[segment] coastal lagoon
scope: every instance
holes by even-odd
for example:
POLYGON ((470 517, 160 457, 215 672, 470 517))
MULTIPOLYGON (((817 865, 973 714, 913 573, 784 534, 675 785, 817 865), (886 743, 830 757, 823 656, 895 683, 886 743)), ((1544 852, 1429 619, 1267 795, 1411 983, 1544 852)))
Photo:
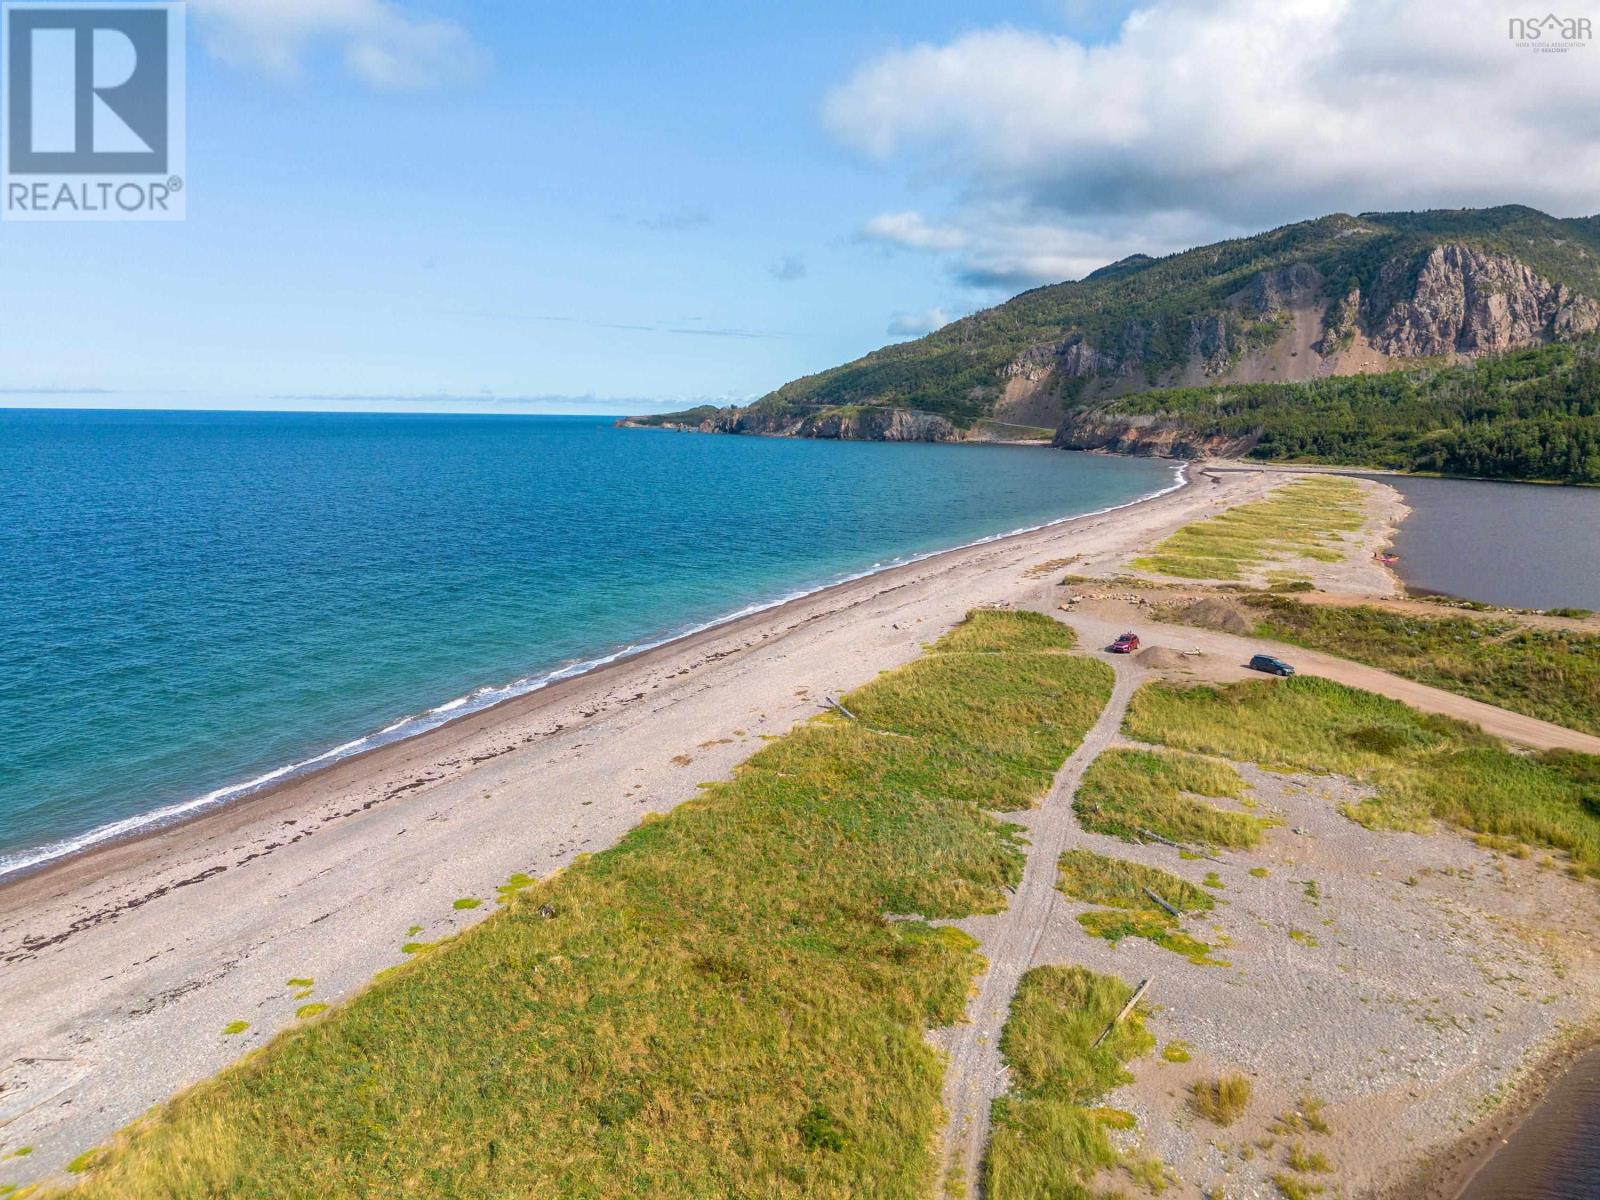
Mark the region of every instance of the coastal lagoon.
POLYGON ((0 630, 0 871, 18 869, 402 737, 726 617, 948 547, 1132 501, 1174 485, 1171 464, 1020 447, 818 442, 618 430, 606 418, 340 415, 12 410, 0 412, 0 630))
POLYGON ((1459 1200, 1573 1200, 1600 1195, 1600 1050, 1590 1050, 1560 1077, 1540 1104, 1474 1178, 1459 1200))
POLYGON ((1370 475, 1401 492, 1412 511, 1401 525, 1394 547, 1402 557, 1397 569, 1409 588, 1513 607, 1538 608, 1576 607, 1600 610, 1600 489, 1445 479, 1370 475))

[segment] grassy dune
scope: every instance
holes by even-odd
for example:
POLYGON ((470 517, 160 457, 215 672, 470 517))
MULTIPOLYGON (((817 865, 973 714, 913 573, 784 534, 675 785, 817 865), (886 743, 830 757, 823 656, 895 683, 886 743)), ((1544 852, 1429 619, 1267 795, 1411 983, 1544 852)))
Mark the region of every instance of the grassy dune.
POLYGON ((1457 616, 1423 617, 1369 606, 1339 607, 1306 604, 1283 597, 1251 597, 1246 602, 1258 622, 1257 635, 1332 653, 1387 670, 1419 682, 1585 732, 1600 734, 1600 636, 1576 630, 1529 628, 1505 619, 1457 616))
POLYGON ((1287 680, 1182 688, 1152 683, 1136 693, 1125 726, 1131 736, 1189 751, 1204 751, 1277 769, 1346 775, 1375 787, 1376 796, 1351 807, 1348 815, 1373 828, 1426 829, 1435 818, 1494 837, 1562 851, 1571 856, 1573 872, 1600 877, 1600 758, 1564 752, 1520 755, 1470 725, 1412 710, 1399 702, 1321 679, 1302 676, 1287 680))
POLYGON ((727 781, 552 879, 506 890, 506 907, 472 930, 384 974, 367 991, 167 1105, 97 1156, 78 1193, 84 1200, 226 1197, 924 1197, 933 1183, 942 1070, 923 1030, 958 1019, 979 961, 966 935, 888 913, 948 917, 1003 908, 1003 888, 1018 881, 1022 856, 1011 832, 988 813, 1031 805, 1108 700, 1112 676, 1106 666, 1069 654, 1071 631, 1039 614, 978 613, 921 659, 844 698, 859 722, 823 717, 764 747, 727 781))
POLYGON ((1043 1197, 1088 1200, 1100 1193, 1087 1186, 1099 1170, 1121 1166, 1139 1178, 1159 1177, 1159 1165, 1123 1157, 1112 1144, 1106 1129, 1127 1125, 1131 1115, 1093 1106, 1102 1095, 1129 1079, 1122 1065, 1153 1050, 1155 1042, 1136 1011, 1097 1048, 1091 1045, 1126 1003, 1134 990, 1120 979, 1095 974, 1079 967, 1048 966, 1032 969, 1022 978, 1002 1035, 1001 1047, 1011 1071, 1012 1092, 994 1103, 992 1136, 985 1167, 989 1200, 1038 1200, 1043 1197))
POLYGON ((1210 911, 1216 904, 1211 894, 1164 870, 1079 850, 1068 850, 1060 860, 1057 886, 1064 894, 1087 903, 1108 906, 1080 914, 1077 919, 1089 934, 1116 942, 1127 936, 1143 937, 1200 965, 1222 965, 1210 956, 1213 947, 1182 932, 1179 920, 1150 900, 1146 888, 1183 913, 1210 911))
MULTIPOLYGON (((1141 831, 1150 831, 1175 841, 1238 848, 1255 846, 1268 822, 1252 815, 1221 809, 1196 797, 1240 799, 1245 795, 1245 782, 1231 765, 1212 758, 1129 749, 1115 749, 1101 755, 1088 769, 1073 806, 1084 828, 1130 841, 1144 840, 1141 831)), ((1150 690, 1148 684, 1138 695, 1150 690)))
POLYGON ((1288 483, 1263 500, 1233 508, 1206 520, 1186 526, 1157 545, 1150 554, 1132 561, 1134 569, 1177 578, 1233 581, 1242 579, 1265 564, 1303 558, 1334 563, 1343 556, 1338 535, 1359 530, 1364 522, 1364 495, 1359 483, 1346 479, 1314 477, 1288 483))
POLYGON ((1140 910, 1152 907, 1145 889, 1153 890, 1168 903, 1183 912, 1207 911, 1214 907, 1216 901, 1209 893, 1164 870, 1075 849, 1063 853, 1059 866, 1058 887, 1064 894, 1087 903, 1122 909, 1140 910))

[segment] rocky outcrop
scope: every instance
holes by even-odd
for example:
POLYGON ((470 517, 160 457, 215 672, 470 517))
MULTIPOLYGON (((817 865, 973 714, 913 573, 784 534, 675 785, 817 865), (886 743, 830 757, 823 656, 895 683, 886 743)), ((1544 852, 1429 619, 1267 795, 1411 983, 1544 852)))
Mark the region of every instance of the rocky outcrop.
POLYGON ((1193 459, 1208 457, 1241 457, 1255 446, 1257 438, 1202 435, 1179 424, 1144 415, 1108 415, 1087 410, 1069 415, 1058 430, 1052 445, 1062 449, 1100 451, 1123 454, 1193 459))
POLYGON ((1600 304, 1562 284, 1550 282, 1513 257, 1453 243, 1437 245, 1415 260, 1392 260, 1381 269, 1371 296, 1361 302, 1361 317, 1373 347, 1391 357, 1413 358, 1501 353, 1600 329, 1600 304))
POLYGON ((1190 320, 1189 353, 1191 362, 1197 363, 1204 376, 1217 376, 1226 371, 1238 346, 1225 313, 1213 313, 1190 320))
MULTIPOLYGON (((1074 333, 1059 342, 1031 347, 1001 369, 1000 374, 1004 380, 1018 379, 1030 384, 1039 383, 1052 374, 1067 378, 1085 378, 1098 375, 1123 375, 1129 372, 1128 358, 1103 353, 1089 344, 1081 333, 1074 333)), ((1132 358, 1135 365, 1138 359, 1135 354, 1132 358)))
POLYGON ((945 417, 901 408, 856 409, 826 410, 803 419, 796 436, 828 439, 898 441, 945 442, 962 440, 962 432, 945 417))
POLYGON ((622 420, 617 423, 625 427, 652 427, 692 432, 850 440, 945 442, 963 440, 963 432, 943 416, 908 409, 875 406, 827 408, 805 413, 772 405, 727 406, 698 421, 663 419, 622 420))
POLYGON ((1321 297, 1324 283, 1322 275, 1311 264, 1302 262, 1258 273, 1246 286, 1229 297, 1230 304, 1249 316, 1258 319, 1269 319, 1291 310, 1316 303, 1321 297))

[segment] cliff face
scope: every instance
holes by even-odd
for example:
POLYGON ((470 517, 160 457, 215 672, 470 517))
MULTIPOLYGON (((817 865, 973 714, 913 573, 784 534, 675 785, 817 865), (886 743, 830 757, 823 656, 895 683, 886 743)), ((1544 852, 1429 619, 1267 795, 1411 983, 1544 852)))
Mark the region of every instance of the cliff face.
POLYGON ((899 408, 851 408, 825 409, 806 414, 778 409, 773 406, 728 406, 697 421, 679 421, 671 419, 630 419, 618 423, 625 426, 665 428, 693 432, 853 440, 948 442, 963 440, 963 432, 943 416, 899 408))
POLYGON ((1600 326, 1600 304, 1562 284, 1549 281, 1510 255, 1489 253, 1454 243, 1432 247, 1419 262, 1385 262, 1371 297, 1347 297, 1344 311, 1359 310, 1370 343, 1384 355, 1403 357, 1474 356, 1509 351, 1593 331, 1600 326))
POLYGON ((1185 426, 1146 415, 1116 416, 1088 411, 1068 415, 1051 443, 1058 448, 1134 455, 1192 459, 1208 457, 1242 457, 1255 447, 1258 437, 1207 436, 1185 426))

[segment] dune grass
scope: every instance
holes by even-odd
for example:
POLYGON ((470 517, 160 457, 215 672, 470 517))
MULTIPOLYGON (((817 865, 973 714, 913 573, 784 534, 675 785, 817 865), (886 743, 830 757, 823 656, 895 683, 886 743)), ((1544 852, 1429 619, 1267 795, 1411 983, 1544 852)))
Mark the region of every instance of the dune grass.
POLYGON ((988 1200, 1035 1200, 1040 1197, 1089 1198, 1097 1194, 1088 1185, 1098 1171, 1125 1165, 1106 1129, 1125 1125, 1115 1110, 1095 1107, 1104 1094, 1129 1079, 1123 1064, 1151 1051, 1155 1042, 1137 1011, 1119 1025, 1098 1048, 1091 1045, 1127 1002, 1134 990, 1122 980, 1070 965, 1034 968, 1022 978, 1002 1035, 1001 1049, 1010 1067, 1011 1093, 994 1102, 991 1140, 985 1167, 988 1200))
POLYGON ((1526 627, 1509 619, 1460 616, 1425 617, 1369 606, 1350 607, 1308 604, 1282 597, 1245 597, 1251 615, 1257 619, 1256 635, 1341 655, 1435 687, 1584 732, 1600 734, 1600 635, 1582 630, 1526 627))
POLYGON ((1198 1081, 1191 1086, 1190 1105, 1196 1113, 1215 1124, 1226 1127, 1237 1121, 1247 1108, 1252 1092, 1251 1081, 1243 1074, 1234 1073, 1214 1079, 1198 1081))
POLYGON ((1228 581, 1241 580, 1265 564, 1303 558, 1334 563, 1344 556, 1339 535, 1359 530, 1365 521, 1364 491, 1356 481, 1329 477, 1308 477, 1282 486, 1264 499, 1232 508, 1214 517, 1184 527, 1131 564, 1135 569, 1176 578, 1228 581))
POLYGON ((1230 966, 1229 961, 1212 957, 1213 947, 1182 931, 1177 921, 1165 913, 1155 909, 1135 910, 1115 910, 1097 909, 1079 915, 1078 920, 1088 934, 1116 943, 1127 937, 1139 937, 1180 955, 1196 965, 1215 966, 1230 966))
POLYGON ((1151 683, 1135 694, 1125 726, 1129 735, 1189 752, 1213 753, 1275 769, 1345 775, 1374 787, 1376 795, 1345 810, 1354 819, 1375 829, 1427 830, 1436 819, 1478 832, 1567 852, 1575 873, 1600 877, 1600 758, 1565 751, 1530 755, 1513 752, 1475 727, 1440 716, 1421 713, 1390 699, 1318 678, 1301 676, 1286 680, 1183 688, 1151 683))
POLYGON ((1209 911, 1215 904, 1214 898, 1204 891, 1167 871, 1097 854, 1087 850, 1073 849, 1065 852, 1060 859, 1058 887, 1064 894, 1087 903, 1116 908, 1142 910, 1152 908, 1152 903, 1145 889, 1153 891, 1169 904, 1183 912, 1209 911))
POLYGON ((1080 914, 1077 919, 1089 934, 1115 942, 1129 936, 1142 937, 1203 965, 1223 965, 1209 956, 1212 947, 1182 932, 1177 919, 1153 903, 1144 889, 1148 888, 1182 913, 1212 910, 1215 902, 1210 895, 1169 872, 1081 850, 1069 850, 1061 857, 1057 887, 1065 894, 1088 903, 1109 906, 1080 914))
POLYGON ((1128 841, 1142 841, 1141 829, 1178 842, 1237 848, 1253 847, 1270 821, 1252 815, 1225 810, 1195 797, 1241 799, 1246 792, 1244 781, 1229 763, 1194 755, 1121 748, 1102 753, 1088 769, 1073 806, 1084 827, 1128 841))
POLYGON ((959 1019, 979 961, 966 934, 886 913, 949 917, 999 909, 1023 862, 1014 831, 989 814, 1032 804, 1108 700, 1112 677, 1105 665, 1067 654, 1071 632, 1041 614, 979 613, 925 656, 843 698, 860 722, 824 716, 763 747, 728 780, 547 881, 518 878, 499 892, 503 907, 477 926, 391 969, 349 1003, 278 1037, 261 1052, 168 1104, 115 1140, 76 1193, 82 1200, 225 1197, 708 1197, 925 1197, 933 1183, 943 1069, 923 1031, 959 1019))

